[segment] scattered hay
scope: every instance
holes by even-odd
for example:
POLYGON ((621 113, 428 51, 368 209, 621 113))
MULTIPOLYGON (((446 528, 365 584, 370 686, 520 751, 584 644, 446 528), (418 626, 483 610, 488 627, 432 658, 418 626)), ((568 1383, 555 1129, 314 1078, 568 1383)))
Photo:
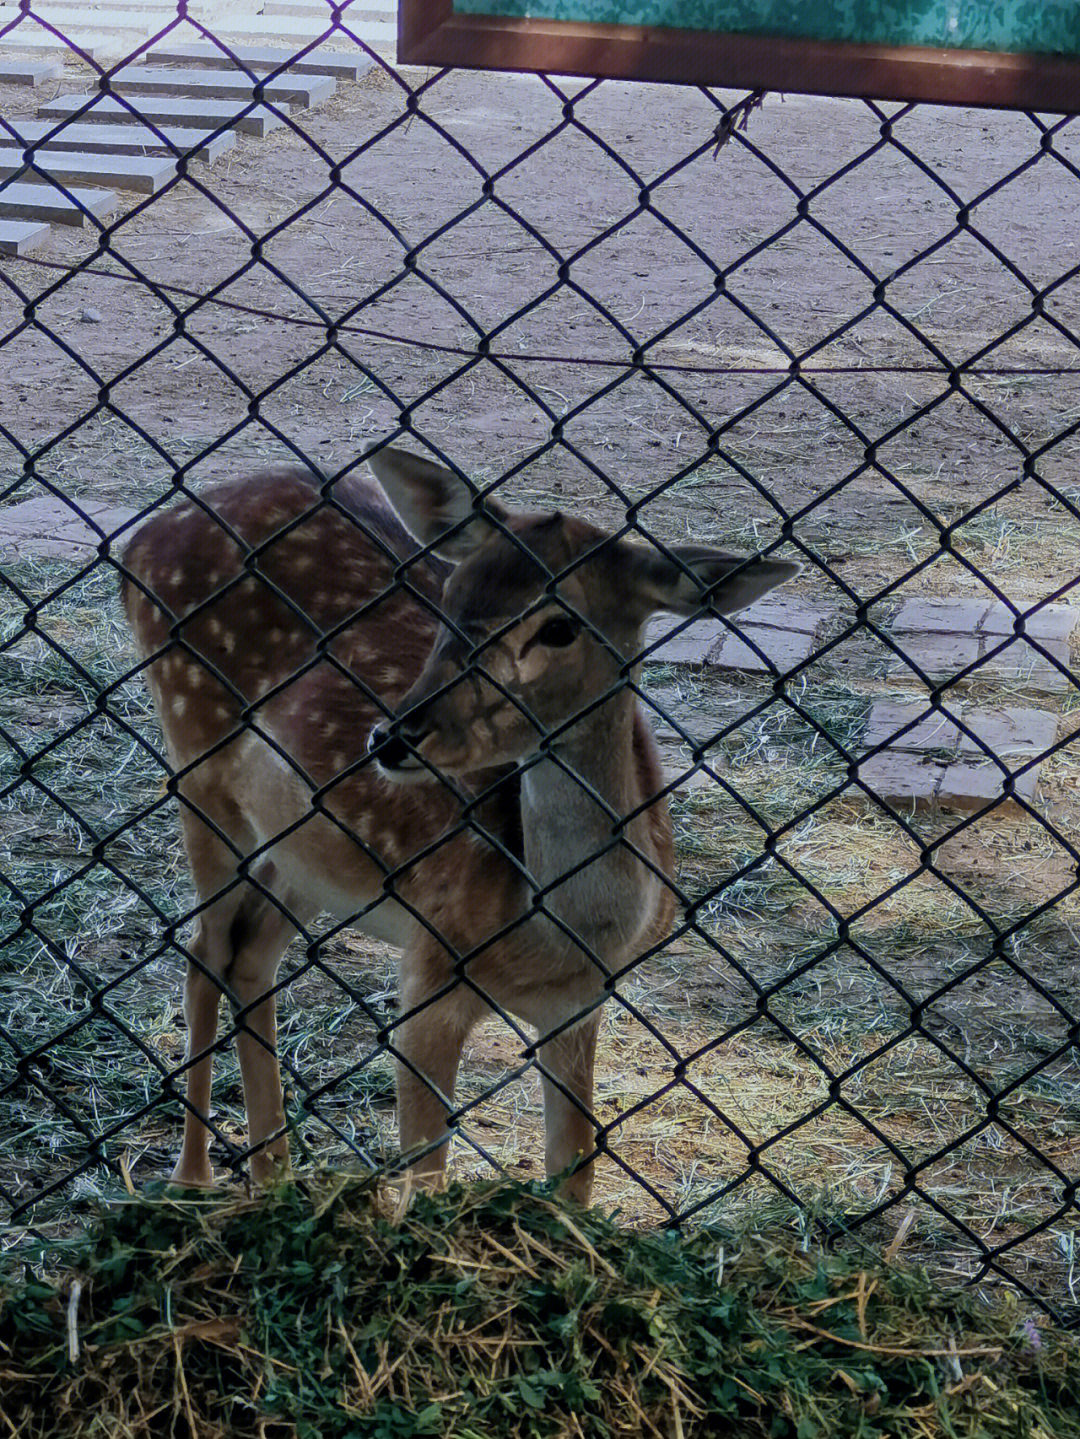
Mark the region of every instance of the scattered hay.
POLYGON ((563 1209, 543 1189, 488 1185, 417 1198, 404 1214, 372 1182, 324 1174, 259 1198, 165 1195, 111 1207, 95 1237, 68 1250, 61 1277, 9 1283, 0 1293, 0 1419, 18 1439, 78 1439, 89 1435, 321 1439, 433 1435, 456 1439, 733 1435, 801 1439, 1002 1439, 1066 1439, 1080 1434, 1080 1341, 1034 1327, 1013 1301, 988 1309, 969 1294, 947 1300, 920 1275, 819 1250, 785 1234, 754 1237, 713 1229, 692 1236, 627 1231, 595 1212, 563 1209))

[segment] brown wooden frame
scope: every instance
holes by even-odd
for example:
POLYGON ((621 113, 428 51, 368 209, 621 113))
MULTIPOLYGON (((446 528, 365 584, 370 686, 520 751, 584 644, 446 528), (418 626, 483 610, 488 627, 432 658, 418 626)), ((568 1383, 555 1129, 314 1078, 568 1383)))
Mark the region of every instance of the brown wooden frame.
POLYGON ((837 43, 661 28, 453 14, 452 0, 399 0, 398 60, 401 64, 544 72, 803 93, 1030 109, 1054 113, 1080 112, 1080 60, 1037 55, 837 43))

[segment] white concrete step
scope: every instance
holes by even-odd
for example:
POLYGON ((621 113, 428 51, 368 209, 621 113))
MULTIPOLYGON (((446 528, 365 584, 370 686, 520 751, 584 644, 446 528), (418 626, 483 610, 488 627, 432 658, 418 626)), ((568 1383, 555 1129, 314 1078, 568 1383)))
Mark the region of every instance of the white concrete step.
MULTIPOLYGON (((147 17, 148 23, 158 24, 175 19, 178 11, 177 0, 119 0, 119 4, 113 4, 108 0, 32 0, 33 14, 43 13, 48 7, 57 10, 75 10, 90 17, 116 10, 147 17)), ((190 18, 208 26, 223 16, 254 16, 262 11, 262 0, 189 0, 186 9, 190 18)), ((6 11, 19 11, 20 0, 0 0, 0 23, 4 21, 6 11)))
POLYGON ((54 35, 38 26, 31 26, 24 22, 4 36, 0 49, 5 55, 33 57, 44 56, 77 60, 81 58, 71 49, 74 44, 91 60, 99 62, 114 53, 120 54, 115 42, 99 34, 81 30, 66 34, 66 40, 57 39, 54 35))
MULTIPOLYGON (((318 38, 330 30, 329 22, 285 16, 266 16, 254 21, 223 21, 214 25, 214 31, 224 39, 234 36, 257 39, 269 44, 296 42, 306 43, 318 38)), ((342 18, 343 25, 365 43, 375 49, 396 49, 397 31, 395 24, 349 20, 347 11, 342 18)), ((350 38, 343 28, 331 31, 333 42, 348 45, 350 38)))
MULTIPOLYGON (((131 103, 142 119, 163 127, 175 125, 206 129, 226 126, 254 135, 261 136, 283 124, 281 117, 260 106, 245 114, 241 114, 242 107, 227 101, 147 95, 132 98, 131 103)), ((83 94, 61 97, 39 108, 38 114, 44 118, 60 119, 81 110, 91 100, 95 101, 93 108, 78 118, 86 123, 133 123, 132 111, 117 99, 83 94)))
POLYGON ((118 208, 117 196, 111 191, 66 187, 73 198, 69 198, 53 186, 47 184, 11 183, 0 188, 0 218, 25 219, 63 223, 78 226, 86 225, 87 218, 83 208, 98 219, 103 219, 118 208))
MULTIPOLYGON (((112 76, 111 87, 118 94, 145 95, 163 95, 243 101, 252 99, 254 82, 240 71, 226 72, 158 68, 135 63, 112 76)), ((329 75, 310 75, 305 77, 280 77, 264 82, 264 95, 267 100, 279 105, 306 107, 329 98, 336 90, 336 81, 329 75)))
POLYGON ((0 219, 0 255, 17 257, 36 248, 47 239, 50 233, 50 226, 46 223, 22 220, 0 219))
MULTIPOLYGON (((41 0, 34 0, 32 13, 36 18, 47 22, 66 35, 91 28, 103 36, 118 32, 149 35, 159 28, 150 17, 110 7, 102 10, 91 10, 83 5, 62 5, 45 3, 41 0)), ((0 8, 0 24, 4 23, 4 10, 0 8)))
POLYGON ((18 85, 35 87, 45 81, 59 77, 64 73, 62 64, 55 61, 6 59, 0 56, 0 84, 18 85))
MULTIPOLYGON (((284 66, 289 72, 333 75, 337 79, 357 80, 370 69, 373 63, 370 57, 362 52, 336 52, 323 47, 297 58, 293 50, 253 46, 238 43, 228 47, 238 61, 254 72, 277 69, 284 66)), ((152 62, 195 64, 214 69, 236 69, 232 58, 211 43, 187 44, 166 41, 155 47, 149 54, 152 62)))
MULTIPOLYGON (((56 179, 68 187, 72 184, 106 184, 147 194, 155 194, 176 176, 176 160, 169 158, 122 155, 106 155, 67 150, 43 150, 34 155, 35 171, 26 171, 24 177, 34 183, 39 172, 56 179)), ((25 171, 23 148, 14 144, 5 144, 0 138, 0 179, 25 171)))
MULTIPOLYGON (((267 16, 287 16, 313 19, 329 25, 331 18, 331 5, 328 0, 265 0, 261 12, 267 16)), ((342 22, 353 28, 364 22, 395 24, 396 14, 394 9, 385 5, 359 3, 355 0, 353 4, 347 6, 342 13, 342 22)))
POLYGON ((160 127, 163 141, 150 129, 142 125, 71 123, 63 126, 52 139, 44 139, 56 130, 57 120, 23 120, 7 121, 17 133, 24 145, 43 142, 46 149, 59 148, 77 149, 89 153, 122 154, 170 153, 168 141, 181 152, 192 152, 192 157, 212 164, 222 153, 236 146, 236 133, 230 130, 210 139, 204 129, 172 127, 160 127))

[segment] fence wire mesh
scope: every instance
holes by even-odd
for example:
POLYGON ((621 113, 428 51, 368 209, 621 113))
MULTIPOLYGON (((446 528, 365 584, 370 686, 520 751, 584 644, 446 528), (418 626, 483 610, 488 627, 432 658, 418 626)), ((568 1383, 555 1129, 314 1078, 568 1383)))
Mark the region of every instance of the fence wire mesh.
MULTIPOLYGON (((382 869, 385 889, 437 940, 431 907, 411 899, 406 876, 440 851, 452 887, 463 837, 529 895, 504 938, 543 916, 566 928, 551 892, 591 861, 574 859, 545 880, 523 867, 520 793, 539 764, 560 767, 595 808, 599 798, 559 745, 612 697, 634 695, 658 738, 678 854, 673 872, 633 835, 642 806, 609 810, 603 855, 633 853, 677 902, 671 931, 635 944, 582 1003, 601 1027, 596 1094, 586 1108, 598 1155, 597 1196, 637 1222, 794 1218, 923 1259, 946 1279, 1007 1279, 1064 1323, 1075 1319, 1079 1102, 1076 952, 1080 784, 1068 602, 1080 576, 1080 131, 1070 118, 772 97, 558 79, 395 71, 339 7, 303 54, 369 54, 373 68, 309 111, 272 96, 289 63, 251 70, 240 43, 181 5, 136 57, 169 40, 212 44, 251 88, 210 131, 228 137, 238 116, 277 123, 210 164, 122 83, 126 64, 77 45, 47 7, 0 8, 0 54, 32 29, 69 46, 59 92, 88 98, 31 134, 27 93, 0 86, 0 130, 19 155, 0 194, 33 179, 86 213, 39 254, 4 261, 0 320, 3 578, 3 947, 0 956, 0 1190, 12 1241, 65 1220, 125 1181, 167 1174, 179 1138, 188 1066, 178 988, 194 920, 244 888, 277 914, 291 906, 260 864, 298 821, 243 848, 203 809, 242 877, 194 894, 176 834, 177 794, 199 763, 168 763, 144 683, 148 660, 197 659, 230 717, 203 757, 251 735, 292 774, 313 750, 274 706, 327 667, 357 694, 348 713, 393 714, 440 616, 472 683, 523 705, 493 656, 522 611, 479 638, 440 590, 430 544, 382 555, 390 577, 370 598, 412 631, 391 641, 402 670, 383 687, 342 660, 337 641, 376 621, 339 607, 353 592, 337 535, 370 553, 373 521, 350 487, 366 458, 387 441, 471 477, 502 545, 546 564, 527 619, 560 609, 604 654, 610 632, 581 597, 583 555, 554 559, 500 507, 582 517, 687 572, 686 541, 802 561, 802 575, 740 621, 710 607, 653 625, 614 683, 548 725, 524 764, 469 783, 435 774, 424 794, 465 795, 452 821, 382 869), (103 218, 47 156, 108 99, 175 163, 168 183, 103 218), (165 615, 163 635, 137 656, 117 592, 162 593, 123 558, 145 522, 203 596, 165 615), (306 498, 258 534, 216 507, 214 482, 285 458, 307 474, 306 498), (228 614, 246 582, 263 587, 249 647, 271 678, 254 696, 195 633, 228 614), (312 631, 308 650, 294 661, 266 618, 275 605, 312 631), (314 534, 315 578, 283 582, 273 565, 314 534), (214 575, 203 551, 227 537, 237 545, 233 571, 214 575), (161 526, 180 501, 190 531, 161 526)), ((288 1131, 304 1162, 395 1166, 394 1069, 409 1022, 432 1025, 432 998, 398 995, 393 950, 306 905, 276 980, 288 1131)), ((454 1173, 541 1173, 540 1110, 523 1076, 567 1088, 531 1031, 475 980, 477 956, 448 936, 450 984, 498 1011, 469 1043, 450 1112, 454 1173)), ((232 1040, 252 1032, 257 1003, 239 1002, 217 1037, 211 1150, 217 1168, 242 1172, 250 1158, 232 1040)), ((341 794, 372 783, 367 727, 321 742, 325 772, 302 776, 312 809, 370 853, 341 794)), ((540 1027, 548 1053, 579 1012, 540 1027)))

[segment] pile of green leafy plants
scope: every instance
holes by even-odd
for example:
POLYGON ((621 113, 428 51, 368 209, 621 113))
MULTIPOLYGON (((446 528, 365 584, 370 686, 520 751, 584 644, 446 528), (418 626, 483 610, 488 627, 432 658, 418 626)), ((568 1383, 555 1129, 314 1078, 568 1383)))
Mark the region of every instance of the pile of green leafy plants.
POLYGON ((1036 1325, 1006 1298, 990 1307, 971 1293, 947 1296, 918 1274, 808 1247, 792 1235, 740 1236, 713 1229, 690 1234, 629 1231, 599 1213, 564 1207, 538 1186, 460 1186, 395 1207, 386 1190, 361 1179, 321 1174, 256 1197, 163 1194, 115 1205, 47 1281, 26 1273, 0 1287, 0 1431, 26 1439, 179 1436, 189 1439, 397 1439, 420 1434, 460 1439, 612 1439, 616 1436, 789 1436, 793 1439, 1006 1439, 1069 1439, 1080 1434, 1080 1341, 1036 1325))

